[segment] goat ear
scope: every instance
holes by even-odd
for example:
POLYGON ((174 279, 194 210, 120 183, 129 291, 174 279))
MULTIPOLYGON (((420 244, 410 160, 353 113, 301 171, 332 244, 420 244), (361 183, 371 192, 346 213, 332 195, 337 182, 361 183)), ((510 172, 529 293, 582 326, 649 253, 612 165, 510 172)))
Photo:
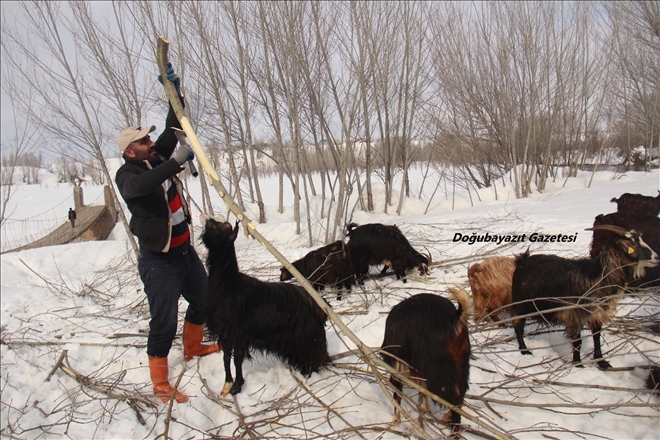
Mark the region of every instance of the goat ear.
POLYGON ((636 255, 638 244, 636 237, 624 237, 627 239, 619 241, 618 245, 624 252, 629 258, 636 259, 638 255, 636 255))
POLYGON ((230 234, 230 238, 233 242, 237 238, 239 226, 239 220, 236 220, 235 227, 234 226, 231 236, 230 234))
POLYGON ((639 235, 635 230, 631 229, 631 230, 624 233, 623 236, 632 240, 638 241, 639 235))

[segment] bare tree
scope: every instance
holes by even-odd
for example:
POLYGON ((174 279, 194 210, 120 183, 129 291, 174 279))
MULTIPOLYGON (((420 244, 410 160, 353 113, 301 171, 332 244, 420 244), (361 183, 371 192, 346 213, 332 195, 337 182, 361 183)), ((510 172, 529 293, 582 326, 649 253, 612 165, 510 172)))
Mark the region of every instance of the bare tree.
POLYGON ((188 1, 179 6, 189 13, 180 15, 184 18, 183 26, 187 29, 195 29, 187 45, 188 49, 199 47, 202 51, 195 58, 203 61, 196 63, 191 63, 189 69, 195 75, 189 75, 188 82, 195 81, 201 82, 208 97, 208 103, 202 104, 208 113, 207 120, 198 122, 205 127, 206 137, 212 138, 216 133, 224 139, 224 149, 227 154, 230 182, 229 190, 233 192, 239 206, 244 209, 243 199, 232 136, 235 116, 231 113, 232 105, 228 85, 227 69, 225 65, 227 61, 227 50, 221 44, 225 40, 224 27, 217 24, 225 23, 217 10, 202 2, 188 1))
POLYGON ((368 18, 371 17, 370 10, 374 4, 369 2, 359 3, 354 1, 350 5, 350 10, 351 28, 354 29, 357 45, 357 53, 352 56, 349 66, 355 74, 357 80, 360 93, 360 100, 362 107, 362 117, 364 134, 364 138, 366 143, 365 154, 365 178, 367 202, 367 211, 374 211, 372 183, 371 180, 372 171, 371 150, 372 131, 371 122, 370 99, 369 101, 370 91, 368 79, 372 77, 372 67, 369 63, 367 41, 369 40, 368 33, 373 32, 372 23, 368 18))
POLYGON ((648 171, 653 147, 660 149, 660 75, 660 6, 658 2, 633 1, 605 3, 609 16, 609 21, 619 84, 617 96, 619 116, 617 120, 619 143, 626 153, 628 166, 635 160, 632 156, 634 147, 642 146, 646 154, 639 161, 648 171))
MULTIPOLYGON (((232 24, 233 35, 236 41, 236 48, 238 60, 237 72, 240 83, 241 101, 243 113, 243 122, 245 126, 246 139, 249 151, 250 165, 252 171, 259 210, 259 223, 265 223, 266 219, 263 200, 258 178, 251 124, 250 119, 252 113, 251 108, 252 104, 248 98, 248 73, 249 67, 245 65, 249 62, 250 57, 245 54, 244 43, 241 37, 241 29, 245 28, 245 23, 249 21, 249 17, 245 17, 243 14, 239 17, 236 10, 236 3, 230 0, 229 5, 229 11, 232 24)), ((247 39, 250 34, 243 34, 243 38, 247 39)))
POLYGON ((279 3, 270 5, 271 23, 278 31, 277 35, 270 28, 268 34, 269 48, 274 54, 273 58, 277 72, 277 80, 284 104, 283 108, 286 114, 288 129, 291 140, 291 149, 293 156, 292 182, 294 197, 294 219, 296 223, 296 233, 300 234, 301 230, 300 203, 301 196, 300 179, 301 164, 300 157, 300 149, 303 145, 300 124, 300 98, 301 94, 300 81, 300 66, 296 57, 298 38, 302 33, 300 29, 304 3, 279 3))
POLYGON ((389 4, 382 4, 374 9, 372 32, 368 33, 369 61, 372 67, 373 100, 380 139, 380 147, 377 158, 383 170, 385 189, 385 201, 384 212, 388 212, 388 207, 392 202, 392 194, 396 161, 396 137, 400 135, 399 131, 402 127, 398 118, 403 115, 396 111, 398 105, 402 102, 399 81, 404 70, 400 67, 406 40, 401 37, 400 21, 405 14, 406 5, 398 3, 393 6, 389 4))
POLYGON ((266 122, 273 132, 274 141, 276 150, 276 161, 278 165, 278 181, 279 187, 278 212, 282 214, 284 210, 283 203, 283 180, 285 173, 292 182, 290 170, 284 152, 284 143, 281 111, 278 99, 277 81, 274 75, 273 65, 277 67, 277 71, 281 71, 277 60, 273 64, 271 50, 274 44, 269 23, 271 13, 261 1, 258 5, 258 27, 255 31, 262 35, 262 40, 261 64, 251 63, 251 73, 256 89, 256 101, 266 116, 266 122))
POLYGON ((438 119, 439 132, 465 140, 471 148, 500 150, 506 157, 506 170, 511 173, 517 197, 527 197, 534 185, 542 190, 558 152, 562 147, 576 153, 569 165, 576 169, 579 160, 586 158, 588 145, 607 109, 606 95, 608 86, 606 65, 602 59, 598 28, 591 24, 595 8, 590 4, 548 4, 474 3, 469 6, 474 13, 463 15, 464 5, 453 5, 435 10, 436 19, 432 21, 436 52, 433 57, 440 95, 445 103, 440 107, 449 110, 450 119, 438 119))
MULTIPOLYGON (((126 93, 125 84, 136 84, 136 81, 127 81, 126 77, 137 73, 139 64, 133 59, 135 47, 119 53, 118 57, 126 55, 129 60, 113 58, 114 40, 98 31, 100 24, 94 22, 87 3, 60 4, 32 2, 21 4, 21 10, 30 30, 17 28, 15 24, 3 23, 3 43, 7 56, 3 58, 20 78, 25 89, 17 89, 18 99, 25 100, 25 90, 30 90, 36 97, 29 101, 32 105, 29 113, 33 123, 38 125, 53 139, 65 142, 70 151, 63 150, 56 144, 49 144, 45 147, 57 154, 67 155, 73 159, 92 156, 106 175, 108 182, 113 182, 104 161, 103 144, 104 137, 115 138, 108 131, 107 120, 122 114, 125 122, 131 116, 139 118, 142 105, 134 105, 129 96, 138 97, 137 85, 131 93, 126 93), (61 12, 61 8, 71 8, 74 17, 67 19, 61 12), (25 60, 32 68, 22 70, 21 65, 25 60), (116 107, 117 101, 126 105, 116 107)), ((136 252, 138 247, 131 234, 127 234, 136 252)), ((119 216, 128 232, 128 224, 123 214, 119 216)), ((121 27, 123 22, 118 18, 117 25, 121 27)), ((124 127, 129 123, 124 122, 120 125, 124 127)), ((115 120, 120 122, 122 115, 115 120)))
MULTIPOLYGON (((320 85, 329 92, 328 103, 332 103, 333 109, 337 116, 341 129, 341 134, 339 142, 328 131, 326 134, 332 148, 341 147, 338 175, 339 182, 334 223, 330 235, 330 240, 334 240, 337 236, 339 227, 346 219, 348 198, 347 193, 352 189, 347 180, 347 173, 352 164, 351 160, 354 128, 359 107, 358 89, 354 83, 343 76, 342 72, 334 69, 331 61, 338 46, 335 30, 339 30, 340 17, 338 11, 334 11, 330 8, 322 9, 322 5, 318 3, 312 3, 310 7, 311 11, 311 24, 310 35, 312 36, 319 60, 319 73, 323 79, 320 85)), ((316 96, 322 95, 317 91, 316 96)), ((329 127, 327 121, 324 126, 329 127)))
MULTIPOLYGON (((19 165, 21 157, 27 154, 31 154, 41 143, 37 127, 31 124, 29 117, 22 117, 24 113, 17 111, 12 111, 20 104, 15 100, 17 95, 12 88, 15 87, 12 76, 3 62, 2 69, 2 87, 10 101, 12 113, 11 120, 15 133, 10 150, 8 155, 3 154, 1 168, 0 179, 0 226, 4 224, 5 220, 11 215, 11 211, 8 212, 8 207, 11 200, 15 193, 15 182, 16 172, 19 165)), ((26 105, 28 113, 30 107, 29 102, 26 105)), ((30 97, 29 90, 25 96, 30 97)), ((3 53, 5 49, 4 43, 2 47, 3 53)))
MULTIPOLYGON (((401 81, 401 92, 399 112, 401 123, 401 135, 402 145, 400 151, 402 162, 402 180, 399 200, 396 212, 400 215, 402 208, 404 196, 410 197, 408 171, 413 152, 412 141, 415 137, 414 132, 415 122, 419 106, 422 100, 424 89, 428 87, 424 73, 427 69, 428 55, 426 33, 427 14, 423 6, 407 3, 404 9, 403 28, 405 42, 404 59, 402 64, 401 81)), ((420 129, 419 133, 423 133, 420 129)))

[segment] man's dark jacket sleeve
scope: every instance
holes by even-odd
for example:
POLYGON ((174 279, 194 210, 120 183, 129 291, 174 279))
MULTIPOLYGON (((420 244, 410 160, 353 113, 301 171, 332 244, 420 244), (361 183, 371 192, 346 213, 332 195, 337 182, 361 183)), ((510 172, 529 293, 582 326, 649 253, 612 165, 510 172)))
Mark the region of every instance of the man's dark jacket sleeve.
MULTIPOLYGON (((171 156, 178 142, 175 132, 172 128, 173 127, 180 129, 182 128, 170 103, 168 114, 166 120, 166 127, 156 141, 156 149, 160 155, 166 159, 170 159, 171 156)), ((185 107, 183 97, 180 97, 181 104, 185 107)))

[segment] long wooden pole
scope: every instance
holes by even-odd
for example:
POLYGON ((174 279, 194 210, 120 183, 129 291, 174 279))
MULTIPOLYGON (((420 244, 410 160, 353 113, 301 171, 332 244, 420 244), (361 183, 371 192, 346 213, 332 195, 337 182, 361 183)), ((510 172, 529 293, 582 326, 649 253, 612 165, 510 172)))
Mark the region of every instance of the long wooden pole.
POLYGON ((377 365, 395 375, 408 386, 415 389, 439 403, 457 412, 467 419, 477 424, 500 438, 509 439, 514 438, 484 423, 417 384, 398 372, 380 359, 372 349, 361 341, 341 320, 338 316, 293 265, 271 244, 260 234, 255 225, 242 211, 225 189, 207 157, 192 126, 189 121, 181 104, 174 84, 167 79, 168 48, 170 42, 160 35, 157 45, 156 57, 158 66, 168 98, 198 160, 204 172, 206 172, 212 185, 216 190, 228 208, 243 224, 245 232, 250 234, 276 258, 298 281, 344 335, 356 345, 364 360, 374 373, 378 383, 391 401, 404 415, 415 429, 425 438, 430 438, 420 425, 404 410, 396 403, 386 388, 381 375, 377 370, 377 365))

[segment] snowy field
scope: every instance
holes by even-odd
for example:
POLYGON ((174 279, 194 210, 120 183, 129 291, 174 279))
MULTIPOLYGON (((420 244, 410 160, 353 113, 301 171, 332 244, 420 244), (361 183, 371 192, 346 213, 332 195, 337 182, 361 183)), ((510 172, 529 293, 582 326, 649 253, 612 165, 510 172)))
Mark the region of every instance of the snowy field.
MULTIPOLYGON (((244 363, 245 386, 236 398, 219 396, 225 378, 221 352, 185 363, 179 337, 169 355, 171 380, 191 397, 189 402, 168 407, 153 397, 147 364, 146 340, 149 318, 144 294, 122 224, 118 224, 106 242, 82 242, 1 255, 1 432, 7 438, 137 439, 142 438, 346 438, 391 439, 421 437, 406 420, 396 427, 389 427, 394 408, 362 360, 346 352, 356 347, 330 323, 326 327, 332 366, 306 379, 276 359, 256 353, 253 361, 244 363)), ((512 327, 470 326, 473 355, 468 395, 463 409, 480 423, 464 419, 463 438, 488 438, 484 424, 511 437, 523 439, 660 439, 660 396, 643 390, 649 364, 660 364, 660 337, 642 327, 659 319, 660 303, 657 291, 634 294, 621 302, 615 317, 603 330, 603 353, 614 369, 605 372, 590 364, 594 344, 585 329, 582 356, 588 365, 579 369, 571 363, 571 349, 560 328, 547 328, 528 323, 526 342, 533 356, 520 355, 512 327)), ((438 176, 429 176, 421 199, 417 197, 421 183, 420 170, 411 176, 413 197, 405 200, 401 216, 394 215, 396 204, 383 214, 383 186, 375 186, 376 213, 354 212, 352 222, 397 224, 415 248, 432 252, 432 275, 403 284, 392 276, 371 279, 338 302, 330 291, 326 299, 347 326, 368 346, 378 348, 382 342, 385 319, 391 307, 410 295, 428 291, 447 296, 447 285, 467 288, 467 265, 493 255, 513 255, 526 250, 578 258, 587 256, 594 216, 616 210, 610 199, 625 192, 655 195, 660 187, 660 171, 648 173, 599 171, 588 188, 591 173, 580 173, 578 177, 549 183, 545 191, 516 201, 509 181, 498 180, 497 199, 493 188, 458 192, 454 201, 442 186, 428 204, 438 176), (524 243, 508 244, 453 242, 457 234, 476 234, 565 234, 577 237, 574 243, 524 243)), ((261 181, 269 221, 257 229, 292 262, 323 243, 309 247, 307 236, 296 236, 291 196, 287 195, 285 213, 276 213, 277 179, 261 181)), ((72 197, 72 186, 54 183, 46 177, 41 185, 19 186, 13 200, 11 220, 23 220, 53 209, 64 219, 72 197)), ((278 281, 280 263, 257 242, 242 235, 235 241, 240 269, 263 280, 278 281)), ((446 410, 436 405, 423 419, 427 438, 441 438, 450 432, 438 422, 446 410)), ((84 186, 85 201, 102 203, 102 187, 84 186)), ((315 231, 324 224, 319 217, 320 200, 312 198, 311 216, 315 231)), ((201 192, 196 179, 187 181, 194 201, 201 206, 201 192)), ((416 391, 405 388, 412 400, 403 404, 417 418, 416 391)), ((218 196, 214 196, 216 212, 227 213, 218 196)), ((187 305, 181 301, 180 325, 187 305)), ((202 257, 206 249, 195 241, 202 257)))

